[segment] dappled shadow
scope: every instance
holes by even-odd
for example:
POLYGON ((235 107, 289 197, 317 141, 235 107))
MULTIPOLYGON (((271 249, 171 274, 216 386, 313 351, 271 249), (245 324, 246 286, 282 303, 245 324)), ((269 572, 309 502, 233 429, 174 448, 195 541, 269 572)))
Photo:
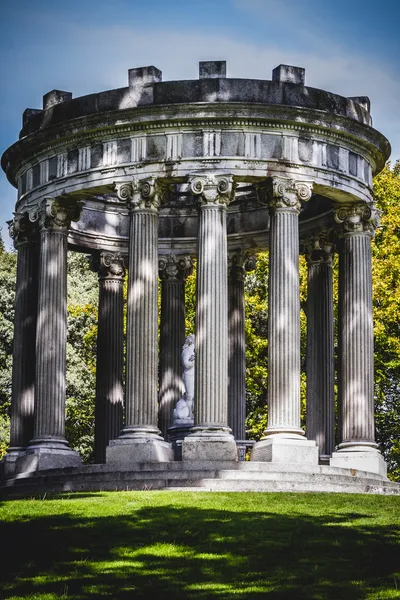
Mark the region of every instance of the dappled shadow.
MULTIPOLYGON (((395 590, 399 567, 398 532, 393 527, 377 525, 373 514, 354 512, 347 512, 314 516, 295 513, 281 514, 267 510, 235 512, 235 494, 229 502, 221 502, 221 510, 202 508, 203 496, 198 494, 198 506, 144 506, 133 493, 117 516, 97 516, 100 511, 87 511, 85 516, 65 512, 45 517, 23 516, 18 520, 1 524, 0 529, 5 552, 1 563, 2 597, 61 597, 85 600, 104 597, 119 598, 152 598, 175 599, 241 598, 352 599, 366 599, 369 593, 383 589, 395 590)), ((376 595, 383 598, 396 596, 376 595)))

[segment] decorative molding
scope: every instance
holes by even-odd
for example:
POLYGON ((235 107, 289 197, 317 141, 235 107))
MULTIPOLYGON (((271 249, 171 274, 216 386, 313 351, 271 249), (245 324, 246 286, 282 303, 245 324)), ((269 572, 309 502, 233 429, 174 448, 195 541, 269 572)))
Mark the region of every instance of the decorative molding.
POLYGON ((194 175, 189 177, 190 190, 195 196, 199 196, 202 202, 203 203, 208 205, 212 204, 227 205, 232 201, 235 189, 235 185, 232 176, 222 175, 210 175, 194 175))
POLYGON ((78 159, 78 171, 85 171, 90 169, 91 167, 91 150, 90 146, 87 146, 79 148, 78 159))
POLYGON ((245 153, 244 151, 245 158, 249 158, 258 159, 261 157, 261 133, 245 132, 245 153))
POLYGON ((180 281, 185 280, 193 271, 193 262, 190 256, 186 256, 171 254, 159 257, 159 275, 162 281, 169 281, 173 280, 180 281))
POLYGON ((312 192, 313 182, 309 181, 301 181, 283 177, 271 177, 268 181, 257 186, 258 200, 263 204, 267 204, 271 210, 284 209, 300 212, 302 202, 306 202, 311 198, 312 192))
POLYGON ((45 161, 40 162, 40 184, 42 185, 46 184, 49 180, 49 163, 48 159, 43 160, 45 161))
POLYGON ((167 134, 167 143, 166 160, 180 160, 182 157, 182 143, 183 137, 181 133, 175 134, 167 134))
POLYGON ((103 158, 102 167, 114 166, 117 162, 117 143, 116 139, 111 141, 103 142, 103 158))
POLYGON ((255 255, 245 251, 239 250, 240 251, 228 252, 228 277, 243 281, 245 277, 245 273, 255 270, 256 266, 256 257, 255 255))
POLYGON ((338 225, 337 232, 339 236, 361 233, 365 233, 373 236, 377 227, 379 226, 381 212, 377 209, 376 205, 371 205, 364 203, 356 203, 358 204, 336 205, 334 209, 334 217, 335 221, 338 225))
POLYGON ((99 277, 99 280, 112 280, 123 281, 126 273, 126 269, 127 257, 119 252, 114 253, 105 251, 101 251, 90 255, 89 264, 91 270, 98 273, 99 277))
POLYGON ((143 136, 137 136, 131 138, 131 162, 140 162, 146 159, 147 153, 147 139, 145 135, 143 136))
POLYGON ((21 213, 15 212, 12 220, 7 221, 9 231, 9 235, 13 240, 14 246, 17 250, 20 247, 29 245, 32 243, 37 241, 37 233, 36 228, 30 220, 27 212, 21 213))
POLYGON ((68 163, 68 156, 67 152, 61 152, 63 153, 57 155, 57 178, 61 178, 66 176, 67 175, 68 163))
POLYGON ((131 182, 115 183, 115 190, 119 199, 127 204, 133 210, 141 210, 145 209, 150 210, 157 211, 160 205, 168 199, 168 187, 160 182, 156 177, 150 177, 139 180, 134 178, 131 182))
POLYGON ((213 157, 220 156, 221 148, 221 131, 208 131, 204 130, 203 133, 203 157, 213 157))
POLYGON ((72 221, 79 221, 81 206, 79 203, 64 202, 47 197, 39 205, 39 206, 32 209, 29 214, 29 220, 32 222, 37 222, 41 230, 62 230, 67 232, 72 221))
POLYGON ((323 229, 320 233, 311 235, 305 238, 300 245, 300 253, 305 255, 308 263, 322 263, 331 264, 335 247, 334 244, 334 229, 323 229))

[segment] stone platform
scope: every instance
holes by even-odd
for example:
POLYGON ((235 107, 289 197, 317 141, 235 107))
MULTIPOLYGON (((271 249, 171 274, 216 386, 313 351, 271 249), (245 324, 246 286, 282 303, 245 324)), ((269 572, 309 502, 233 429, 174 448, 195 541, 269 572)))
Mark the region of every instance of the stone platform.
POLYGON ((255 462, 222 462, 212 461, 206 462, 194 461, 189 467, 182 462, 160 463, 138 463, 135 468, 116 471, 105 465, 94 465, 42 471, 27 475, 21 474, 0 484, 0 499, 9 499, 29 497, 52 493, 112 491, 146 490, 248 492, 334 492, 391 495, 400 495, 400 484, 392 482, 383 477, 362 471, 321 465, 311 469, 303 468, 298 465, 277 470, 276 466, 267 463, 255 462))

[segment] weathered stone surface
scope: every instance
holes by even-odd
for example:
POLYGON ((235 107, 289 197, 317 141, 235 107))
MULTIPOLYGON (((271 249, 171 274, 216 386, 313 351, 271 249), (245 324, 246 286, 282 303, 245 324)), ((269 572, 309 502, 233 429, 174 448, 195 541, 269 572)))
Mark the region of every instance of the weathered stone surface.
POLYGON ((96 463, 104 463, 106 456, 106 448, 110 440, 116 439, 122 428, 123 405, 124 316, 123 312, 124 306, 123 289, 125 274, 125 258, 119 253, 110 253, 102 252, 97 255, 93 256, 91 264, 92 270, 97 271, 99 276, 98 332, 97 343, 96 386, 95 429, 94 457, 96 463))
POLYGON ((251 461, 264 461, 273 463, 275 465, 284 465, 288 466, 294 464, 314 466, 318 464, 318 449, 314 441, 300 438, 293 439, 277 435, 263 439, 255 445, 251 453, 251 461))

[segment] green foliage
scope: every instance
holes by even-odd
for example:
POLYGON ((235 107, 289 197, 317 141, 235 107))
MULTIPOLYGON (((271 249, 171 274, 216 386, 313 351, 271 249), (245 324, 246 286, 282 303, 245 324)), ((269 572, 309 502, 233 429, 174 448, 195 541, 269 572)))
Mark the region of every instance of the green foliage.
POLYGON ((0 458, 3 456, 9 444, 9 412, 11 400, 12 360, 12 350, 14 319, 15 285, 17 256, 15 252, 6 252, 2 241, 0 237, 0 458))
POLYGON ((381 223, 372 246, 373 260, 373 291, 375 354, 375 389, 377 440, 388 463, 392 479, 400 481, 400 371, 400 192, 400 160, 392 169, 389 163, 385 168, 374 180, 374 193, 378 208, 382 210, 381 223))
POLYGON ((89 270, 87 256, 76 253, 69 253, 68 258, 68 324, 67 347, 67 383, 66 406, 66 433, 71 447, 80 452, 85 462, 92 461, 94 434, 95 381, 96 363, 97 319, 98 291, 97 275, 89 270))

